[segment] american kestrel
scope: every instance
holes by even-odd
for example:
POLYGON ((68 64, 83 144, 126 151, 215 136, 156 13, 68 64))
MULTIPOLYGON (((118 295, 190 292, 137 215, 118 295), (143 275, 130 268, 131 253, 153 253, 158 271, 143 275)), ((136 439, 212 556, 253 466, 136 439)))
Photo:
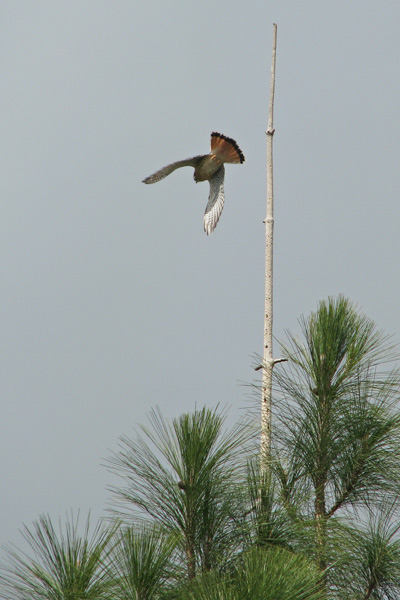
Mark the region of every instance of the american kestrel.
POLYGON ((208 180, 210 184, 210 192, 204 216, 204 230, 208 235, 213 232, 217 224, 223 209, 224 203, 224 176, 225 172, 224 163, 244 163, 245 157, 235 140, 214 131, 211 135, 211 150, 209 154, 196 156, 191 158, 175 162, 166 166, 143 180, 144 183, 149 184, 158 182, 180 167, 189 166, 194 167, 194 180, 197 182, 208 180))

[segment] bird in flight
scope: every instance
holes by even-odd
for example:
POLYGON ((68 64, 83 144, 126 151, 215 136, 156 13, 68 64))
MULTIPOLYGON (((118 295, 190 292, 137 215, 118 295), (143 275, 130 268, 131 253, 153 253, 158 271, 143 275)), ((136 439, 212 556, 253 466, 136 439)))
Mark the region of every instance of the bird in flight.
POLYGON ((244 163, 245 157, 235 140, 214 131, 211 135, 211 149, 209 154, 197 156, 169 164, 143 180, 143 183, 149 184, 158 182, 170 174, 178 168, 188 166, 194 167, 194 180, 197 182, 208 180, 210 185, 210 192, 204 216, 204 230, 208 235, 213 232, 218 222, 224 206, 224 178, 225 172, 224 163, 244 163))

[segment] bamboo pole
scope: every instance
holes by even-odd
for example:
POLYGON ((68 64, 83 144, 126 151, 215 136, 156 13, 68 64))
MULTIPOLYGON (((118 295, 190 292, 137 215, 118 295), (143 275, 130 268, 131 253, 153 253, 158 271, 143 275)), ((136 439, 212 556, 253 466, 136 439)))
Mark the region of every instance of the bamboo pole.
POLYGON ((270 94, 267 134, 267 204, 265 226, 266 245, 265 250, 265 303, 264 326, 264 340, 262 374, 261 436, 261 469, 264 473, 269 469, 271 449, 271 407, 272 385, 272 375, 274 363, 273 354, 273 339, 272 335, 273 321, 273 242, 274 216, 273 205, 274 201, 273 184, 273 136, 275 131, 273 125, 273 119, 275 84, 276 53, 277 39, 277 25, 273 24, 273 37, 270 94))

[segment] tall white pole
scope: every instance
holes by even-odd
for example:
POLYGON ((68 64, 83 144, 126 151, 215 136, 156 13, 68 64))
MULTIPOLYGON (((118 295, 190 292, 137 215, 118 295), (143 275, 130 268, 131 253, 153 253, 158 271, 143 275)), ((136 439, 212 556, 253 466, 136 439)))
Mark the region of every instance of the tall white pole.
POLYGON ((267 135, 267 206, 265 224, 266 247, 265 256, 265 304, 264 327, 264 340, 262 374, 261 436, 261 467, 264 472, 269 468, 271 448, 271 407, 272 385, 272 375, 274 363, 273 354, 273 338, 272 334, 273 324, 273 242, 274 216, 273 205, 274 201, 273 186, 273 137, 274 133, 273 118, 275 83, 276 54, 277 38, 277 25, 273 24, 273 38, 270 93, 267 135))

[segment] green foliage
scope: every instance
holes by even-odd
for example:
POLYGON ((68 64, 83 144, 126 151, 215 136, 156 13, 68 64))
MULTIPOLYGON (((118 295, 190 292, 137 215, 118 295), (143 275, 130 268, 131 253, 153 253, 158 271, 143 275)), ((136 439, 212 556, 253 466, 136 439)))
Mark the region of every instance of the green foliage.
POLYGON ((357 599, 396 600, 400 597, 400 567, 399 508, 397 503, 388 503, 384 508, 371 514, 367 522, 363 524, 358 523, 349 523, 349 527, 343 531, 340 540, 340 552, 337 552, 337 562, 332 572, 331 578, 333 589, 337 590, 337 597, 343 600, 357 599))
POLYGON ((289 334, 289 344, 283 348, 289 360, 288 366, 277 370, 276 379, 283 399, 276 409, 277 422, 276 433, 278 470, 286 475, 281 479, 288 501, 298 505, 300 491, 304 501, 303 509, 310 515, 314 514, 316 496, 321 498, 320 509, 328 519, 338 510, 353 506, 367 505, 378 500, 385 493, 398 493, 400 478, 400 418, 396 405, 400 387, 398 370, 383 372, 377 369, 395 355, 387 338, 375 330, 373 323, 363 315, 359 315, 348 300, 341 297, 335 301, 321 302, 318 311, 301 321, 306 344, 289 334))
POLYGON ((0 579, 1 599, 8 600, 99 600, 109 598, 110 582, 103 568, 103 559, 114 530, 106 529, 98 525, 89 537, 90 522, 88 517, 82 536, 78 532, 78 518, 68 517, 64 533, 60 527, 57 533, 49 516, 41 516, 31 531, 26 526, 22 533, 33 554, 30 556, 13 547, 8 548, 9 563, 2 568, 0 579))
POLYGON ((131 518, 139 518, 144 516, 181 537, 180 545, 182 558, 186 565, 188 575, 191 579, 198 570, 208 570, 234 552, 237 544, 235 540, 235 521, 238 516, 237 498, 246 458, 245 448, 249 441, 249 429, 241 424, 226 434, 222 429, 226 415, 204 408, 191 414, 185 414, 169 423, 165 421, 159 411, 152 411, 150 416, 151 428, 142 428, 145 438, 138 435, 135 441, 123 436, 120 450, 109 461, 112 470, 124 479, 124 488, 113 488, 116 514, 131 518))
POLYGON ((191 600, 323 600, 324 597, 320 571, 303 556, 288 551, 282 548, 272 547, 267 550, 254 548, 242 555, 238 561, 236 566, 229 574, 221 575, 214 573, 201 577, 184 589, 182 596, 191 600))
MULTIPOLYGON (((400 417, 398 409, 400 378, 398 369, 384 370, 385 365, 397 357, 388 337, 377 331, 372 321, 358 312, 347 299, 340 297, 320 303, 316 312, 301 320, 304 342, 290 333, 282 350, 289 361, 275 372, 279 402, 275 404, 274 453, 273 472, 281 488, 282 504, 295 532, 292 547, 300 548, 315 560, 325 575, 326 590, 341 598, 391 598, 390 594, 381 597, 384 577, 374 586, 372 573, 381 573, 377 556, 367 568, 369 554, 377 539, 364 531, 359 538, 360 529, 343 517, 360 510, 378 510, 392 504, 400 490, 400 417), (351 586, 343 567, 343 556, 348 563, 352 556, 351 586), (354 565, 363 566, 371 573, 369 577, 354 565), (369 540, 369 551, 360 539, 369 540)), ((383 563, 390 565, 388 553, 383 563)))
POLYGON ((168 586, 179 574, 172 562, 172 558, 177 542, 176 538, 157 527, 139 525, 138 527, 122 528, 116 536, 116 542, 108 558, 108 569, 110 577, 114 582, 113 591, 113 599, 118 600, 152 600, 159 597, 161 593, 165 593, 168 586))
POLYGON ((295 531, 296 527, 293 519, 289 519, 285 512, 277 481, 270 472, 260 468, 259 460, 255 459, 248 464, 247 478, 247 494, 246 499, 248 509, 245 514, 246 518, 242 526, 243 548, 277 546, 291 548, 296 536, 295 531))

